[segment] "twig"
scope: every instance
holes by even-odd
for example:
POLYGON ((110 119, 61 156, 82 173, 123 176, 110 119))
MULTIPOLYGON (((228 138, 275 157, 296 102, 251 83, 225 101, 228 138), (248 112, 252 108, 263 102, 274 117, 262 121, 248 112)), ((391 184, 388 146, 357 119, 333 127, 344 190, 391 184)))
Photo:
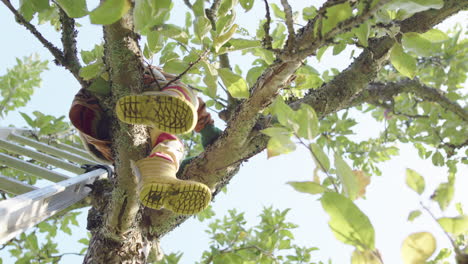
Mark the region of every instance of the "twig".
POLYGON ((272 37, 271 37, 269 32, 270 30, 271 18, 270 11, 269 7, 268 0, 264 0, 266 12, 266 18, 267 20, 263 26, 265 34, 265 36, 263 40, 263 45, 264 43, 265 48, 271 50, 272 48, 272 37))
POLYGON ((202 58, 206 57, 207 51, 204 51, 198 58, 195 62, 193 62, 189 63, 189 66, 183 72, 178 75, 177 76, 162 87, 161 90, 165 88, 170 86, 173 83, 179 80, 189 71, 193 68, 193 66, 200 62, 202 58))
MULTIPOLYGON (((456 254, 458 255, 461 253, 455 242, 447 231, 446 231, 441 227, 442 230, 447 237, 451 243, 453 247, 456 254)), ((430 209, 425 206, 421 201, 420 203, 421 207, 429 214, 434 221, 438 223, 437 219, 430 210, 430 209)), ((440 224, 439 225, 440 227, 440 224)))
POLYGON ((42 35, 35 27, 35 26, 30 23, 13 7, 9 0, 1 0, 14 15, 17 20, 21 24, 33 34, 52 54, 55 58, 57 64, 62 65, 64 65, 64 56, 61 50, 56 47, 50 42, 42 36, 42 35))
POLYGON ((189 0, 184 0, 185 5, 191 9, 193 8, 193 6, 190 2, 189 0))
POLYGON ((288 32, 288 37, 286 45, 286 47, 290 53, 291 52, 295 49, 295 44, 294 46, 295 40, 295 34, 293 16, 291 7, 287 0, 281 0, 281 3, 283 6, 285 14, 285 18, 286 18, 285 22, 287 26, 288 32))

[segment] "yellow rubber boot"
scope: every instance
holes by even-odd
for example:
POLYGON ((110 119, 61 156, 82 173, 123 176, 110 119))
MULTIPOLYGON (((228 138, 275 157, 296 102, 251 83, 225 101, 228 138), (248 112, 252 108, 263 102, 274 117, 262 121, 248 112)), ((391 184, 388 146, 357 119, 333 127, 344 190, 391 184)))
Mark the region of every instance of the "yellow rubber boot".
POLYGON ((162 91, 154 91, 146 92, 140 95, 132 95, 123 97, 118 100, 116 107, 117 117, 123 122, 131 124, 140 124, 147 125, 167 133, 178 134, 183 134, 192 131, 196 124, 198 119, 197 115, 198 101, 196 94, 191 88, 180 82, 175 82, 166 87, 165 86, 169 81, 157 78, 158 86, 165 87, 162 91))
POLYGON ((176 174, 178 169, 179 163, 183 156, 183 145, 175 136, 155 130, 151 133, 153 143, 155 146, 150 156, 136 162, 140 177, 139 188, 140 192, 139 196, 140 200, 144 206, 156 209, 165 208, 179 214, 183 214, 188 215, 195 214, 205 209, 209 204, 211 200, 211 191, 205 184, 193 181, 177 179, 176 174))

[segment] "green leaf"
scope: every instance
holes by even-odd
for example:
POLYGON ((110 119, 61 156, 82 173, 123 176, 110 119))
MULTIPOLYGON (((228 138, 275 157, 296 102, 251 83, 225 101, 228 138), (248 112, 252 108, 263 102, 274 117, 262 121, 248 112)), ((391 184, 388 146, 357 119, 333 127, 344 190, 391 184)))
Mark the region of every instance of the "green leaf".
POLYGON ((261 41, 257 40, 251 40, 235 38, 231 38, 227 43, 227 44, 220 48, 218 52, 218 54, 222 54, 228 52, 252 48, 261 47, 261 41))
POLYGON ((446 33, 445 33, 438 29, 431 29, 426 32, 420 35, 424 38, 428 40, 433 43, 440 43, 450 39, 449 38, 446 33))
POLYGON ((317 52, 317 60, 320 61, 321 59, 321 58, 328 48, 330 46, 322 46, 317 52))
POLYGON ((188 41, 189 37, 187 33, 183 29, 178 26, 171 24, 164 24, 158 32, 162 35, 180 42, 184 44, 188 44, 188 41))
POLYGON ((240 76, 234 73, 230 70, 227 68, 220 68, 218 71, 219 75, 221 78, 224 84, 227 88, 230 94, 235 98, 248 98, 250 94, 249 93, 248 87, 246 81, 240 76))
POLYGON ((337 193, 331 192, 327 192, 322 196, 321 203, 324 209, 330 216, 329 226, 337 239, 347 244, 355 246, 358 249, 362 251, 369 250, 373 250, 375 246, 375 232, 373 227, 367 216, 349 199, 337 193))
POLYGON ((93 81, 92 84, 86 89, 100 95, 106 95, 110 94, 111 86, 110 88, 109 82, 108 82, 101 77, 100 77, 93 81))
POLYGON ((36 126, 34 121, 33 121, 31 117, 30 117, 26 114, 22 112, 20 112, 20 114, 30 127, 34 128, 36 126))
POLYGON ((173 59, 171 60, 170 60, 164 64, 163 69, 166 72, 174 74, 180 74, 186 70, 190 66, 189 63, 179 59, 173 59))
POLYGON ((127 13, 131 6, 129 0, 107 0, 102 2, 99 6, 90 13, 90 17, 91 23, 95 24, 108 25, 118 21, 121 17, 127 13))
POLYGON ((439 151, 438 151, 434 153, 432 157, 432 161, 435 166, 443 166, 444 164, 444 159, 442 155, 439 151))
POLYGON ((310 106, 306 104, 301 104, 300 109, 297 110, 295 116, 294 116, 296 121, 299 125, 299 128, 297 132, 298 136, 308 139, 312 140, 320 133, 319 128, 318 118, 316 114, 314 109, 310 106))
POLYGON ((412 221, 418 217, 422 214, 420 210, 414 210, 413 212, 412 210, 408 216, 408 221, 412 221))
POLYGON ((431 199, 437 201, 441 210, 444 211, 448 206, 452 200, 453 198, 454 192, 454 188, 453 183, 447 182, 445 183, 441 183, 435 191, 433 195, 432 194, 431 199))
POLYGON ((133 11, 134 23, 136 31, 146 35, 150 31, 153 26, 162 24, 169 19, 170 14, 173 4, 171 0, 160 0, 156 1, 150 0, 135 0, 135 5, 133 11))
POLYGON ((62 9, 67 13, 67 15, 73 18, 77 18, 82 17, 88 14, 87 6, 86 4, 86 0, 56 0, 57 4, 59 4, 62 9))
POLYGON ((440 218, 437 220, 440 225, 445 231, 454 235, 457 236, 461 234, 466 233, 468 230, 468 216, 464 215, 460 216, 451 218, 449 217, 440 218))
POLYGON ((342 183, 343 189, 344 192, 349 199, 354 200, 358 197, 359 187, 358 179, 355 176, 353 172, 349 166, 343 159, 340 154, 336 153, 335 154, 335 164, 337 176, 339 177, 342 183))
POLYGON ((404 241, 402 245, 401 252, 404 264, 412 264, 425 263, 425 261, 431 257, 434 252, 436 248, 436 241, 434 237, 431 233, 425 232, 420 232, 418 233, 414 233, 408 236, 404 241))
POLYGON ((406 183, 408 187, 409 187, 419 194, 422 194, 425 188, 425 181, 423 177, 412 169, 407 168, 406 171, 406 183))
POLYGON ((347 19, 352 16, 352 9, 349 3, 347 1, 346 3, 335 5, 326 9, 326 19, 324 19, 322 26, 322 36, 323 36, 338 25, 338 23, 347 19))
POLYGON ((212 27, 210 22, 207 18, 203 16, 200 16, 195 19, 194 27, 194 31, 197 36, 200 40, 210 31, 212 27))
POLYGON ((291 182, 287 182, 287 184, 291 185, 296 191, 306 193, 313 194, 317 194, 324 193, 327 189, 319 184, 315 182, 309 181, 302 182, 298 182, 290 181, 291 182))
POLYGON ((103 72, 104 68, 104 64, 101 62, 95 62, 80 69, 79 75, 86 80, 89 80, 94 78, 98 76, 103 72))
POLYGON ((246 12, 247 12, 253 7, 254 1, 255 0, 240 0, 240 3, 242 7, 243 7, 246 12))
POLYGON ((328 172, 330 168, 330 162, 328 157, 324 152, 321 146, 315 143, 311 143, 309 146, 314 159, 321 170, 325 172, 328 172))
POLYGON ((270 8, 274 11, 273 12, 276 17, 284 20, 285 19, 285 15, 284 11, 281 10, 278 5, 277 5, 273 3, 269 5, 272 7, 270 8))
POLYGON ((220 47, 224 45, 226 42, 230 40, 236 31, 238 26, 237 24, 234 24, 227 32, 214 38, 213 47, 214 45, 215 52, 218 52, 220 47))
POLYGON ((317 13, 317 8, 313 6, 309 7, 305 7, 302 12, 303 19, 307 21, 315 17, 317 13))
POLYGON ((368 41, 370 30, 370 25, 368 22, 364 22, 366 23, 363 23, 358 27, 352 30, 358 39, 358 42, 365 47, 369 46, 368 45, 368 41))
POLYGON ((442 0, 395 0, 393 1, 392 1, 383 8, 381 9, 396 9, 403 10, 411 14, 424 11, 430 9, 438 9, 442 8, 444 4, 442 0))
POLYGON ((409 55, 404 52, 403 49, 400 44, 396 43, 392 48, 390 54, 390 58, 392 65, 396 68, 399 73, 412 79, 415 76, 416 72, 416 59, 409 55))
POLYGON ((433 53, 433 45, 430 41, 423 37, 419 34, 414 32, 407 32, 409 33, 404 33, 402 39, 402 44, 405 49, 415 53, 416 55, 424 57, 428 57, 432 55, 433 53))

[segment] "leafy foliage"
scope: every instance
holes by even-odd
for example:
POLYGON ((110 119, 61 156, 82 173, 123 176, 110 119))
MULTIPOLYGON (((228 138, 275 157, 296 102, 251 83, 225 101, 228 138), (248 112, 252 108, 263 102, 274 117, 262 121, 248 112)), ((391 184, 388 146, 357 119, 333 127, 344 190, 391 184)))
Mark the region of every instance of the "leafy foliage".
POLYGON ((28 57, 25 57, 21 60, 16 58, 17 65, 10 69, 7 69, 7 73, 0 77, 0 92, 2 97, 0 103, 0 117, 4 117, 9 112, 26 105, 30 99, 36 87, 40 87, 41 81, 40 75, 45 70, 47 70, 47 61, 40 61, 37 55, 33 55, 28 57))

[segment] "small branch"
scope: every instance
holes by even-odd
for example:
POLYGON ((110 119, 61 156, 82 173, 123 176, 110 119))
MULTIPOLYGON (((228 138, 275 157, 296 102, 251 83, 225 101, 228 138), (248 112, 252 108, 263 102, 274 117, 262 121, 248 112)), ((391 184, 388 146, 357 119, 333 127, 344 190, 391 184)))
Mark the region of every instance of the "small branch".
POLYGON ((77 32, 75 28, 75 23, 74 19, 70 18, 64 11, 64 10, 57 5, 59 12, 60 20, 62 27, 62 33, 61 39, 63 47, 64 61, 64 65, 84 87, 86 84, 86 82, 83 78, 79 76, 79 71, 81 67, 77 54, 76 40, 77 32))
POLYGON ((287 26, 288 32, 288 38, 286 44, 286 48, 287 48, 289 52, 293 52, 295 48, 295 34, 293 16, 291 7, 287 0, 281 0, 281 3, 283 6, 285 14, 285 18, 286 18, 285 22, 287 26))
POLYGON ((170 86, 172 83, 176 82, 182 78, 185 74, 192 69, 194 65, 198 64, 201 60, 201 59, 205 57, 207 53, 207 51, 204 51, 195 62, 193 62, 189 63, 189 66, 181 73, 174 78, 161 88, 162 89, 163 89, 170 86))
POLYGON ((271 50, 272 48, 272 38, 269 32, 270 30, 271 19, 270 10, 268 2, 268 0, 264 0, 266 13, 266 18, 267 20, 263 26, 265 34, 265 36, 263 40, 263 44, 267 50, 268 49, 271 50))
POLYGON ((194 8, 193 7, 193 6, 190 2, 189 0, 184 0, 185 5, 190 9, 194 8))
POLYGON ((427 101, 438 103, 444 109, 452 112, 465 122, 468 122, 468 111, 456 102, 447 98, 443 92, 435 88, 430 87, 421 83, 417 80, 406 79, 400 82, 384 83, 371 83, 367 88, 356 95, 351 104, 351 106, 359 105, 365 102, 375 104, 376 101, 381 100, 388 100, 401 93, 412 93, 427 101))
POLYGON ((64 55, 61 50, 56 47, 50 42, 42 36, 42 35, 35 27, 35 26, 30 23, 13 7, 9 0, 1 0, 10 11, 14 14, 17 21, 21 24, 35 36, 43 45, 45 47, 50 51, 55 58, 57 64, 62 65, 64 65, 64 61, 65 61, 64 55))

